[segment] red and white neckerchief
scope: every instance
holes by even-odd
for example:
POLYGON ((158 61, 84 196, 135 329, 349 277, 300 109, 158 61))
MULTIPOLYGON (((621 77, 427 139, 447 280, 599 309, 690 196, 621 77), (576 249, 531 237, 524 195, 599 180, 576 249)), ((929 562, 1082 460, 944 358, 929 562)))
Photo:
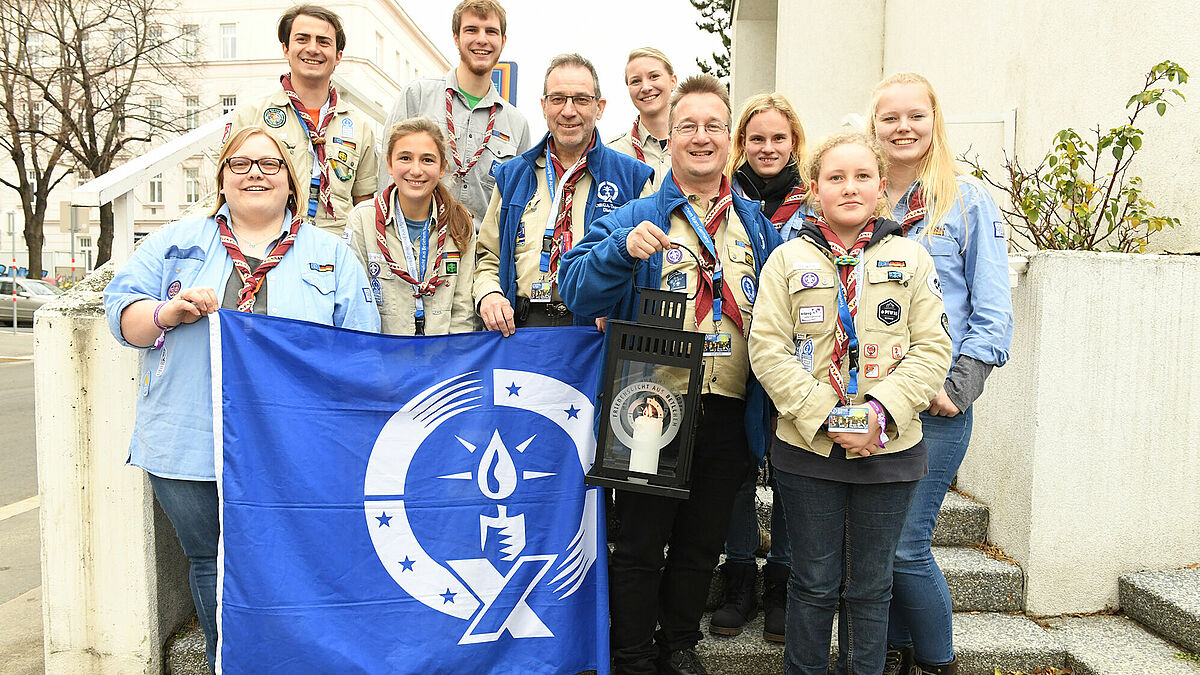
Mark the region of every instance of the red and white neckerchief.
POLYGON ((636 158, 640 161, 646 163, 645 154, 642 148, 641 138, 639 130, 640 120, 640 115, 635 118, 633 123, 631 135, 632 141, 632 145, 636 158))
MULTIPOLYGON (((576 183, 586 170, 588 152, 594 147, 595 141, 594 136, 592 142, 576 164, 568 169, 562 165, 555 152, 553 139, 548 139, 547 155, 555 176, 562 180, 562 196, 559 202, 552 236, 553 240, 549 260, 548 271, 551 275, 555 275, 561 255, 570 250, 573 244, 572 221, 572 204, 576 183)), ((548 186, 553 190, 552 181, 548 186)))
POLYGON ((900 223, 902 232, 902 236, 906 236, 912 226, 924 219, 927 214, 927 210, 924 199, 922 188, 918 185, 913 191, 909 200, 908 209, 900 223))
POLYGON ((453 95, 454 89, 447 87, 446 92, 446 122, 451 153, 456 166, 455 176, 462 179, 473 168, 480 158, 492 136, 499 106, 496 102, 490 107, 489 120, 482 140, 475 153, 466 165, 464 166, 457 148, 455 126, 453 120, 453 95))
POLYGON ((784 223, 795 213, 804 202, 807 190, 802 180, 799 184, 793 187, 770 218, 770 221, 778 231, 784 223))
POLYGON ((293 88, 289 74, 283 74, 281 78, 282 88, 289 98, 295 112, 304 125, 313 148, 320 168, 319 203, 324 205, 327 214, 334 217, 334 209, 331 196, 331 188, 329 174, 329 166, 327 160, 325 132, 335 116, 338 97, 336 88, 331 86, 329 90, 328 106, 319 123, 314 123, 307 111, 306 107, 293 88))
MULTIPOLYGON (((697 326, 712 311, 714 292, 713 270, 716 266, 715 251, 719 248, 715 240, 716 235, 721 223, 732 204, 732 194, 729 178, 722 176, 720 188, 715 202, 703 219, 703 226, 713 244, 713 251, 706 245, 701 246, 700 254, 703 264, 698 271, 698 285, 695 303, 695 322, 697 326)), ((728 280, 723 280, 721 285, 722 305, 731 309, 727 312, 722 310, 722 318, 727 314, 744 334, 743 322, 739 306, 733 294, 732 288, 728 280)))
MULTIPOLYGON (((828 242, 839 272, 839 281, 853 322, 857 309, 857 266, 862 253, 874 234, 876 222, 876 218, 871 218, 850 247, 846 249, 840 239, 832 230, 822 216, 817 221, 817 226, 828 242)), ((840 372, 842 361, 848 351, 849 338, 839 311, 835 334, 835 339, 829 369, 829 381, 838 394, 840 402, 847 402, 846 386, 840 372)))
POLYGON ((277 265, 293 244, 302 221, 298 215, 293 216, 288 233, 279 240, 255 270, 251 270, 247 261, 239 246, 235 237, 227 222, 227 217, 222 213, 215 216, 218 224, 220 239, 231 259, 243 284, 237 299, 237 311, 252 312, 256 294, 268 272, 277 265))
MULTIPOLYGON (((422 296, 433 295, 439 285, 448 285, 449 281, 440 278, 441 265, 445 256, 445 242, 447 234, 447 209, 435 190, 433 194, 437 226, 437 252, 430 277, 423 281, 417 280, 404 267, 392 259, 386 240, 386 226, 391 217, 392 196, 397 188, 392 182, 375 200, 376 239, 379 250, 390 270, 403 280, 413 286, 413 297, 418 298, 422 296)), ((405 226, 398 223, 397 227, 405 226)))

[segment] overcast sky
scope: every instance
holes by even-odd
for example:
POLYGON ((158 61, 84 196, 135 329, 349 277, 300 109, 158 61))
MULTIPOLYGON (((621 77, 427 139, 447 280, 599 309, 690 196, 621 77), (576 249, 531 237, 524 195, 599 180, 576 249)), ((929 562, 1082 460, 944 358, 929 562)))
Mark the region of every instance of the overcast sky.
MULTIPOLYGON (((500 60, 517 62, 518 68, 518 107, 528 118, 532 135, 537 139, 546 132, 540 105, 541 85, 546 67, 553 56, 565 52, 578 52, 593 62, 599 74, 602 94, 607 100, 606 110, 598 125, 604 139, 612 138, 629 128, 636 113, 623 84, 624 65, 629 51, 636 47, 651 46, 661 49, 671 60, 680 79, 700 71, 695 62, 697 57, 707 58, 720 47, 720 39, 695 27, 699 14, 687 0, 609 0, 605 3, 567 2, 547 2, 543 0, 502 0, 508 18, 507 43, 500 60)), ((452 63, 457 64, 458 57, 451 30, 451 13, 457 2, 451 0, 398 0, 401 6, 452 63)))

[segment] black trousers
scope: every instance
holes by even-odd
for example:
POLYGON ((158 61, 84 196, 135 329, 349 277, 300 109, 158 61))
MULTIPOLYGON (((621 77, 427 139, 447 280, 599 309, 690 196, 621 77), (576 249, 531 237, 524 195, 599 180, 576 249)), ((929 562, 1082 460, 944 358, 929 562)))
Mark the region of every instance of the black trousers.
POLYGON ((745 402, 737 399, 707 394, 702 399, 702 412, 696 431, 690 497, 686 501, 628 491, 617 491, 616 504, 621 523, 610 564, 611 648, 617 674, 654 674, 657 654, 693 647, 701 640, 700 623, 713 573, 727 533, 734 496, 754 460, 750 454, 744 429, 745 402), (664 546, 668 548, 664 564, 664 546))

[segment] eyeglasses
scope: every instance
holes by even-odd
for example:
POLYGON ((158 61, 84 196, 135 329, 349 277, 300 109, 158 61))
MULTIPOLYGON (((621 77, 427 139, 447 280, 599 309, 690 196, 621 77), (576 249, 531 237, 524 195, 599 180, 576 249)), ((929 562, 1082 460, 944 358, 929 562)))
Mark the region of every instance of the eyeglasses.
POLYGON ((708 135, 718 135, 724 133, 728 134, 729 125, 721 122, 712 121, 702 125, 692 122, 685 122, 675 126, 671 129, 683 137, 689 137, 695 135, 702 127, 708 135))
POLYGON ((542 98, 553 107, 561 107, 565 105, 568 100, 572 101, 577 109, 586 109, 593 105, 594 102, 598 100, 598 97, 593 95, 575 95, 547 94, 542 98))
POLYGON ((245 174, 249 172, 253 166, 257 165, 261 173, 265 175, 276 175, 285 164, 284 160, 280 158, 264 157, 266 158, 253 159, 246 157, 230 157, 225 160, 225 164, 234 174, 245 174))

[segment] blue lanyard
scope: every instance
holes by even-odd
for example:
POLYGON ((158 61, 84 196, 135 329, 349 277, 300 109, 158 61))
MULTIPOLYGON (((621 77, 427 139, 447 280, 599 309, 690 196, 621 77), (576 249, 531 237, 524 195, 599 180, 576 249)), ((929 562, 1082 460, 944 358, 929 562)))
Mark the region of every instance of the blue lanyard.
POLYGON ((307 215, 311 218, 315 218, 318 206, 318 200, 320 192, 320 182, 319 178, 315 178, 311 181, 310 188, 310 198, 308 204, 308 210, 307 215))
POLYGON ((838 303, 839 318, 847 335, 848 340, 849 378, 847 385, 847 394, 852 395, 857 394, 858 349, 858 343, 854 321, 849 308, 845 293, 845 288, 838 273, 839 283, 837 299, 838 303))
MULTIPOLYGON (((686 218, 693 229, 702 245, 714 261, 714 269, 712 274, 713 294, 712 306, 714 331, 718 331, 722 315, 723 274, 721 261, 712 238, 704 227, 703 223, 689 203, 685 201, 682 205, 682 209, 686 218)), ((696 317, 698 322, 701 317, 696 317)))
MULTIPOLYGON (((430 231, 433 218, 432 207, 430 214, 422 228, 420 242, 419 261, 413 261, 412 246, 408 231, 407 224, 400 222, 404 217, 397 200, 393 221, 400 237, 406 260, 407 268, 411 272, 415 267, 418 273, 416 277, 418 282, 423 282, 425 278, 429 246, 430 231)), ((415 298, 415 311, 414 316, 420 323, 424 318, 424 308, 423 297, 417 294, 415 298)))

